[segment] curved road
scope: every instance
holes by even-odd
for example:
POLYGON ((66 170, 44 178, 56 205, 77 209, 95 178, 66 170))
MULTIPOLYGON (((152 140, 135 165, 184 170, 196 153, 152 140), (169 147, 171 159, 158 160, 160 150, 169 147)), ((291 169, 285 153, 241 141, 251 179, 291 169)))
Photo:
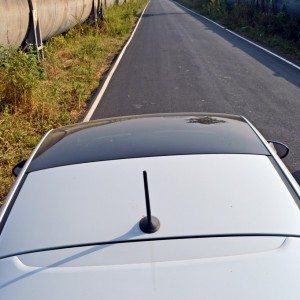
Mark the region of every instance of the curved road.
POLYGON ((91 119, 115 116, 163 112, 184 112, 188 111, 234 113, 246 116, 262 133, 268 139, 279 140, 289 145, 291 152, 285 162, 292 171, 300 168, 300 71, 294 67, 265 52, 201 17, 190 12, 168 0, 152 0, 147 8, 134 37, 126 51, 101 101, 91 119))

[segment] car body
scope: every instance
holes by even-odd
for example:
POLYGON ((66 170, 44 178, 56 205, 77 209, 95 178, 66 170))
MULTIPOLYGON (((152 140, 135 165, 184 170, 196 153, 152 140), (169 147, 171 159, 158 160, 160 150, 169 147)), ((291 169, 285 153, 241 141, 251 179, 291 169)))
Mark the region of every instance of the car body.
POLYGON ((183 299, 299 299, 298 279, 300 275, 300 192, 298 184, 270 145, 248 120, 240 116, 217 114, 184 113, 135 116, 105 119, 55 129, 46 134, 22 169, 0 213, 0 299, 183 299), (152 234, 141 231, 141 220, 153 215, 159 220, 159 225, 152 234))

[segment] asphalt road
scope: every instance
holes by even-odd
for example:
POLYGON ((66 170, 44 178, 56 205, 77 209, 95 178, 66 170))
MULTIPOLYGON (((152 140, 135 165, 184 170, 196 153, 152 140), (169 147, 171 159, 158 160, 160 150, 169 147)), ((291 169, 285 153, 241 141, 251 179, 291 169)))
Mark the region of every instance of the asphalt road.
POLYGON ((246 42, 203 18, 195 15, 168 0, 152 0, 143 17, 134 37, 126 51, 101 101, 91 119, 125 115, 165 112, 214 112, 240 114, 246 116, 262 133, 268 139, 279 140, 289 145, 291 152, 285 162, 292 171, 300 169, 300 71, 275 57, 246 42))

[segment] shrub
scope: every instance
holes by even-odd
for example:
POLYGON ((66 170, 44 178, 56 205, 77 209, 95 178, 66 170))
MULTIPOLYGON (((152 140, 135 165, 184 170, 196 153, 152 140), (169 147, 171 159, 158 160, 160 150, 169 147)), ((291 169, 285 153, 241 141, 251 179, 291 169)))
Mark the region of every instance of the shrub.
POLYGON ((0 108, 3 112, 4 108, 8 106, 9 108, 14 110, 20 107, 31 110, 32 105, 32 89, 43 76, 43 69, 39 64, 34 53, 30 51, 26 53, 14 48, 7 49, 9 48, 0 47, 0 53, 1 57, 0 66, 0 108))
POLYGON ((116 36, 123 36, 129 33, 135 21, 135 16, 138 12, 140 8, 140 0, 131 0, 121 6, 110 7, 105 10, 104 19, 103 26, 104 24, 104 31, 111 36, 115 37, 116 36))

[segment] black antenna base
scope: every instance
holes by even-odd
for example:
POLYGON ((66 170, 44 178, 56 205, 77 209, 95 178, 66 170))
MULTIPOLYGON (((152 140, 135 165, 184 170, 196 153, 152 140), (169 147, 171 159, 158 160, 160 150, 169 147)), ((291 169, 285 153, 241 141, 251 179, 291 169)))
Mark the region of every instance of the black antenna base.
POLYGON ((151 220, 148 219, 148 217, 145 217, 140 220, 139 224, 140 228, 144 233, 148 233, 148 234, 156 232, 160 227, 160 222, 155 216, 151 216, 151 220))

